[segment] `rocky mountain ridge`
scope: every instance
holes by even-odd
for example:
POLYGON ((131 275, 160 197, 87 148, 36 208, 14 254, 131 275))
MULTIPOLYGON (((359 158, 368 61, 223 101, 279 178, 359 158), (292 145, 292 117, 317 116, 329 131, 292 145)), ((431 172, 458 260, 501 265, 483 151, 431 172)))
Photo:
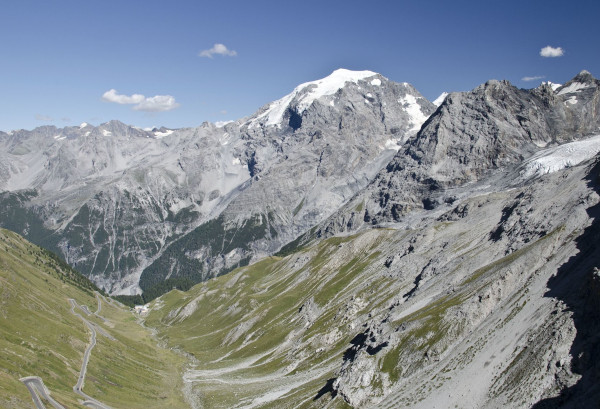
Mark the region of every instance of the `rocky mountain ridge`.
POLYGON ((471 189, 471 184, 496 184, 498 189, 505 188, 518 181, 512 173, 528 159, 545 149, 600 134, 600 82, 587 71, 583 71, 563 86, 554 89, 548 84, 529 90, 518 89, 506 81, 491 80, 469 92, 449 94, 437 110, 426 122, 418 134, 406 142, 387 166, 374 179, 367 188, 355 197, 323 227, 316 234, 321 235, 356 230, 363 226, 398 222, 413 211, 422 209, 429 210, 455 201, 465 189, 471 189))
POLYGON ((0 135, 1 153, 0 186, 4 210, 2 223, 32 240, 60 252, 67 261, 113 293, 135 293, 161 283, 166 279, 200 281, 272 252, 324 219, 367 183, 390 159, 403 141, 412 135, 435 108, 410 85, 395 83, 375 73, 338 70, 327 78, 300 86, 286 97, 264 107, 253 116, 220 126, 206 123, 198 128, 144 131, 115 121, 95 127, 86 124, 62 129, 46 127, 0 135), (206 240, 207 228, 212 236, 206 240))

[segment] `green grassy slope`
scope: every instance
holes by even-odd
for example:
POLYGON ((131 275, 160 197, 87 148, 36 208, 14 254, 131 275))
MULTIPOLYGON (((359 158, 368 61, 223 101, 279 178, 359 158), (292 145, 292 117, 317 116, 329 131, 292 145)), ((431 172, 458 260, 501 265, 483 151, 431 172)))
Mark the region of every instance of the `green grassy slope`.
POLYGON ((362 300, 375 293, 383 294, 389 281, 380 276, 365 279, 369 269, 383 264, 376 245, 392 237, 393 231, 377 230, 355 236, 331 238, 287 258, 272 257, 196 286, 188 292, 172 291, 154 302, 147 324, 158 329, 168 342, 194 355, 198 361, 197 372, 191 371, 188 376, 196 377, 203 407, 225 408, 262 403, 269 407, 322 407, 328 403, 337 407, 347 407, 342 400, 330 401, 330 394, 317 394, 334 374, 342 357, 356 331, 347 328, 363 320, 369 312, 362 300), (273 393, 282 395, 274 402, 261 402, 262 397, 273 393), (353 313, 345 317, 342 309, 346 307, 353 309, 353 313))
POLYGON ((531 186, 521 188, 532 200, 523 200, 518 190, 477 195, 415 224, 415 228, 371 229, 350 236, 334 237, 297 246, 283 257, 270 257, 184 291, 172 291, 153 301, 146 324, 155 328, 168 345, 180 348, 196 358, 196 367, 184 374, 194 387, 197 399, 203 408, 326 408, 365 407, 380 401, 386 407, 440 407, 450 395, 458 406, 473 388, 478 407, 500 407, 503 401, 510 407, 529 407, 544 395, 556 393, 557 368, 547 369, 546 361, 568 362, 569 336, 553 338, 569 319, 569 311, 546 294, 546 282, 575 251, 573 241, 588 222, 584 201, 572 201, 575 182, 582 196, 589 192, 576 171, 552 180, 552 188, 531 186), (538 354, 548 356, 514 376, 511 372, 529 345, 527 339, 534 339, 538 354), (501 217, 505 208, 515 208, 514 217, 501 217), (499 239, 494 234, 501 226, 506 231, 499 239), (560 209, 551 219, 547 215, 560 209))
MULTIPOLYGON (((92 284, 45 250, 31 244, 16 234, 6 230, 0 230, 0 408, 32 408, 33 404, 29 392, 19 378, 26 376, 40 376, 50 391, 53 398, 68 408, 80 407, 79 398, 73 391, 81 366, 84 352, 90 340, 90 332, 80 318, 71 313, 68 299, 72 298, 91 311, 97 311, 98 304, 92 284)), ((83 390, 92 397, 115 408, 186 407, 182 398, 180 369, 184 363, 183 358, 169 350, 159 348, 148 330, 141 327, 131 312, 115 303, 108 303, 104 297, 100 314, 103 319, 91 315, 85 317, 113 338, 108 338, 98 331, 96 347, 92 351, 83 390)))

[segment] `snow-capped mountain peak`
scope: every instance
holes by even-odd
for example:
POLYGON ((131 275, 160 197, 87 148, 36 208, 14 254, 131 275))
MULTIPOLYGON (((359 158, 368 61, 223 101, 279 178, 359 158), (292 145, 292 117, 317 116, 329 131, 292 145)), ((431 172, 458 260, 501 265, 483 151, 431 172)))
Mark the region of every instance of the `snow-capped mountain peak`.
MULTIPOLYGON (((335 94, 338 90, 342 88, 349 82, 357 83, 360 80, 379 75, 372 71, 355 71, 344 69, 337 69, 328 76, 319 80, 307 82, 298 86, 289 94, 280 99, 269 104, 268 108, 249 123, 249 127, 255 127, 261 124, 268 126, 273 125, 281 126, 280 125, 286 111, 293 102, 299 115, 305 110, 316 100, 324 96, 335 94)), ((381 86, 381 80, 377 78, 372 80, 370 85, 381 86)))
POLYGON ((561 95, 577 93, 583 90, 597 87, 597 81, 587 70, 582 70, 580 73, 561 87, 557 89, 557 95, 561 95))
POLYGON ((447 92, 443 92, 433 101, 432 102, 433 104, 439 107, 443 102, 449 93, 447 92))
POLYGON ((160 139, 167 136, 171 135, 174 131, 174 130, 163 128, 161 128, 161 129, 153 131, 155 138, 160 139))

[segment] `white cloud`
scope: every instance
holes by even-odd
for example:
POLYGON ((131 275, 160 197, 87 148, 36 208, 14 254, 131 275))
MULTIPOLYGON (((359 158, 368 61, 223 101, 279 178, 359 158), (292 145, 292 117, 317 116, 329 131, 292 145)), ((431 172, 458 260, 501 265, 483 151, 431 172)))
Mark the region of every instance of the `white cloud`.
POLYGON ((139 104, 145 100, 145 96, 140 94, 134 94, 130 96, 118 94, 115 89, 111 89, 103 94, 101 98, 105 101, 121 104, 139 104))
POLYGON ((558 57, 563 56, 564 52, 564 50, 560 47, 553 47, 549 45, 540 50, 540 56, 545 57, 558 57))
POLYGON ((546 77, 544 76, 526 76, 520 79, 523 81, 527 81, 525 82, 534 81, 540 80, 546 77))
POLYGON ((132 104, 134 105, 133 109, 138 111, 153 112, 169 111, 180 106, 176 101, 174 97, 170 95, 157 95, 153 97, 146 97, 141 94, 134 94, 130 96, 119 94, 114 88, 102 94, 102 99, 107 102, 122 104, 132 104))
POLYGON ((213 55, 218 54, 216 55, 229 56, 236 56, 237 52, 234 50, 230 50, 223 44, 217 43, 210 49, 204 50, 199 53, 199 57, 204 57, 213 58, 213 55))
POLYGON ((52 117, 45 115, 40 114, 36 114, 35 117, 36 120, 40 121, 51 122, 54 120, 52 117))
POLYGON ((133 107, 133 109, 138 111, 155 112, 168 111, 176 108, 180 106, 180 104, 176 102, 174 97, 169 95, 156 95, 156 96, 147 98, 143 101, 133 107))

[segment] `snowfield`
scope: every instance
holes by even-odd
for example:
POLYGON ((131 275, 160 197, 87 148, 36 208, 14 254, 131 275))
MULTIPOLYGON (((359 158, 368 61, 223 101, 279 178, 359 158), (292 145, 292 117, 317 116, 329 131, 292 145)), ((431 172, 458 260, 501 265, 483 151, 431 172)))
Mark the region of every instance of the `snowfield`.
POLYGON ((420 106, 417 101, 417 99, 413 95, 407 94, 402 98, 397 101, 406 109, 406 111, 411 119, 411 123, 412 127, 411 130, 415 132, 419 130, 423 124, 429 117, 423 113, 420 106))
POLYGON ((600 150, 600 135, 596 135, 587 139, 569 143, 554 147, 542 150, 531 158, 526 161, 524 168, 521 172, 521 176, 525 179, 528 179, 546 174, 551 173, 570 167, 575 166, 584 161, 593 158, 600 150))
POLYGON ((559 95, 563 95, 565 94, 578 92, 584 89, 589 88, 589 86, 590 85, 577 82, 575 82, 561 89, 557 94, 559 95))

